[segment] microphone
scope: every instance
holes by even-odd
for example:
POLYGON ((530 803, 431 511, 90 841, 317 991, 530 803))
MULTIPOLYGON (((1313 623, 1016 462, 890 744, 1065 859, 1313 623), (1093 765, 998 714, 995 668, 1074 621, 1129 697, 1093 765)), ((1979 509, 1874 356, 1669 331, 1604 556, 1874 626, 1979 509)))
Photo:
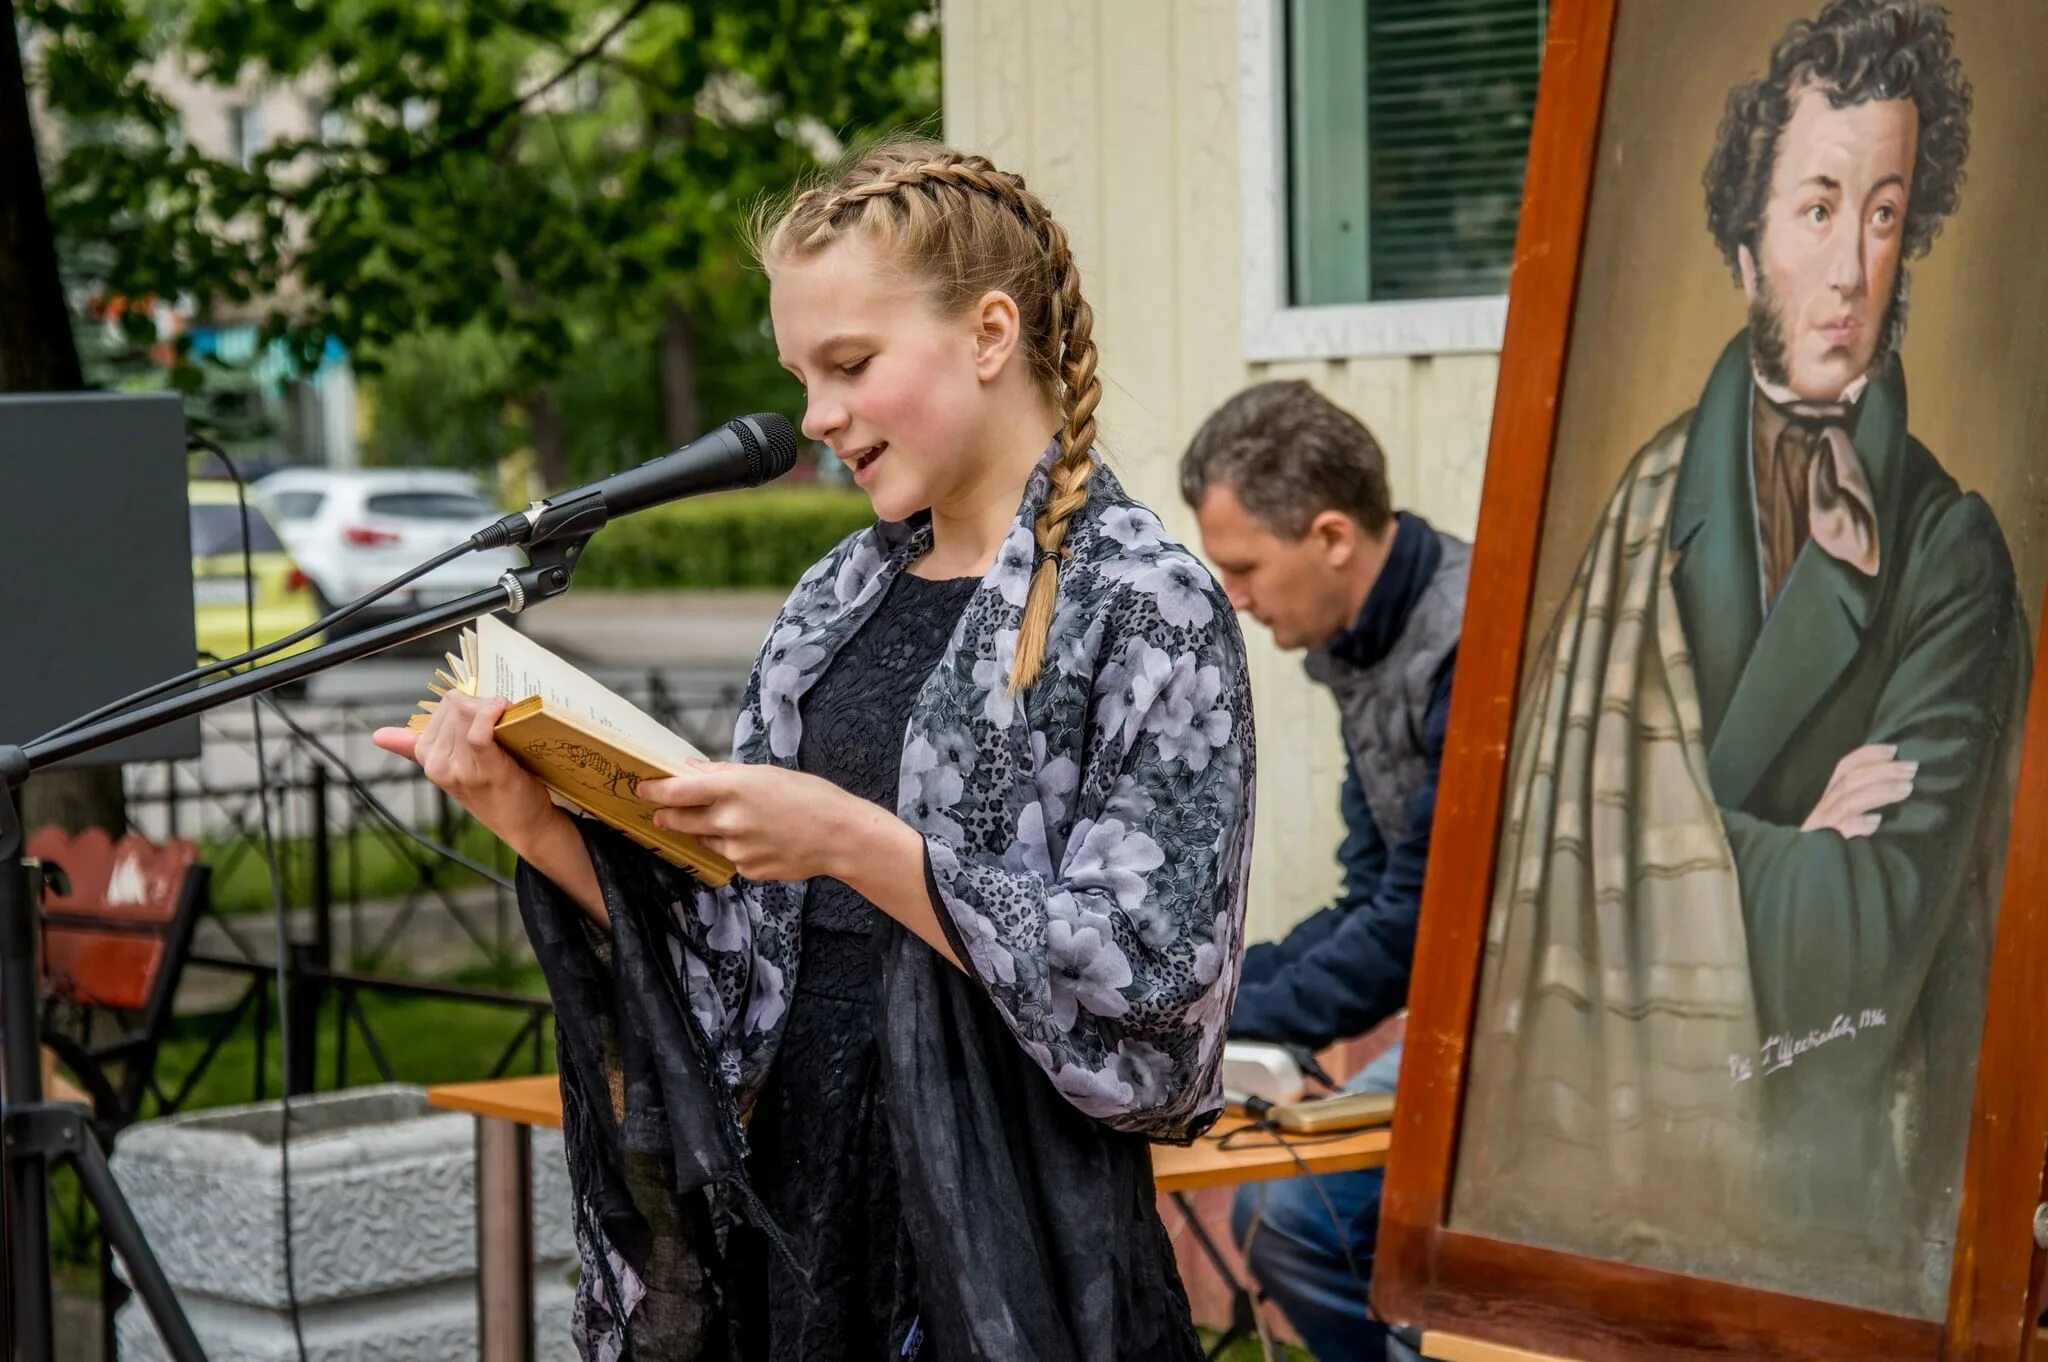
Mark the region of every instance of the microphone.
POLYGON ((533 503, 528 509, 508 515, 471 537, 470 548, 482 550, 514 545, 533 545, 567 534, 587 536, 612 518, 691 495, 755 486, 789 472, 797 456, 797 437, 788 419, 776 413, 759 413, 738 418, 670 453, 576 489, 533 503))

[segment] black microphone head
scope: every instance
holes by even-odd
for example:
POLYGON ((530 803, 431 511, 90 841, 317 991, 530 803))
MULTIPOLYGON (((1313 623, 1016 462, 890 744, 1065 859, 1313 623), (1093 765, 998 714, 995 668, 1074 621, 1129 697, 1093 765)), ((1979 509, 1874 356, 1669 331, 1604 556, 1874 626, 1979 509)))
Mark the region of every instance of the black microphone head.
POLYGON ((797 441, 795 431, 786 417, 776 413, 759 413, 729 421, 728 428, 740 439, 748 464, 748 485, 756 485, 789 473, 797 460, 797 441))

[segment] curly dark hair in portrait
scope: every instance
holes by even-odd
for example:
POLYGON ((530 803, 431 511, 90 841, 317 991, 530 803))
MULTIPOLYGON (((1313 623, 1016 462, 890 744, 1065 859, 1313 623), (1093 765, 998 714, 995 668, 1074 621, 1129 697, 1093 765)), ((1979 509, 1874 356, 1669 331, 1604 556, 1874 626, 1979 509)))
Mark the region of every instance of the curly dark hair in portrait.
POLYGON ((1913 182, 1904 228, 1904 256, 1923 255, 1958 202, 1968 150, 1972 90, 1954 53, 1946 8, 1923 0, 1829 0, 1815 20, 1794 22, 1776 44, 1765 76, 1731 90, 1713 154, 1704 173, 1709 227, 1726 261, 1739 278, 1738 247, 1755 247, 1780 135, 1790 121, 1798 92, 1810 85, 1825 90, 1833 107, 1842 108, 1874 100, 1910 98, 1917 106, 1919 125, 1913 182))

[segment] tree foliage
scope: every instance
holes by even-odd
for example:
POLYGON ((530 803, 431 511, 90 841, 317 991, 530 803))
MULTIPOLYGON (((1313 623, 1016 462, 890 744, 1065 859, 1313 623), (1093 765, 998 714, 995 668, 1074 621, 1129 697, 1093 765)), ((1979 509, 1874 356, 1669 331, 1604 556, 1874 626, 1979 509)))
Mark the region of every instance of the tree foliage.
POLYGON ((199 299, 203 306, 251 312, 309 368, 332 337, 369 371, 431 344, 485 348, 510 400, 561 406, 557 384, 596 348, 655 356, 663 326, 682 318, 698 330, 709 365, 760 349, 761 281, 738 251, 737 230, 749 207, 849 140, 930 122, 937 105, 935 0, 300 0, 27 0, 41 98, 59 126, 48 191, 59 239, 116 294, 199 299), (305 90, 325 106, 317 135, 278 140, 241 163, 195 147, 151 76, 169 64, 222 87, 305 90))

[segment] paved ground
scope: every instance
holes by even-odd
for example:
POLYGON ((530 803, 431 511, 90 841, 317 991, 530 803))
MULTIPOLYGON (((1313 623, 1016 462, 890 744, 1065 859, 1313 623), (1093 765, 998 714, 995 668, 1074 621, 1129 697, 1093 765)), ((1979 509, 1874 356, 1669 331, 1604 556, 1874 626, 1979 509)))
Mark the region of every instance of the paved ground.
POLYGON ((522 622, 530 635, 565 654, 613 666, 647 666, 696 671, 748 671, 786 593, 780 591, 593 593, 572 592, 534 608, 522 622))

